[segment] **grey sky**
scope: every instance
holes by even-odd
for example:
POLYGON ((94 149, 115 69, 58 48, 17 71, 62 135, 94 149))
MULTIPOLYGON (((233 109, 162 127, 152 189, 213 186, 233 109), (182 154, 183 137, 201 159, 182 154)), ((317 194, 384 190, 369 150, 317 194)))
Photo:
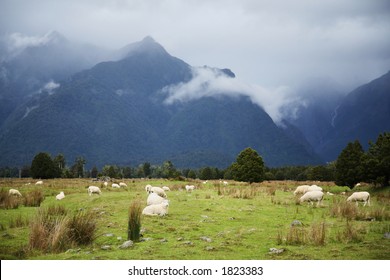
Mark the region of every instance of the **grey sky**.
POLYGON ((67 0, 61 1, 39 0, 0 0, 0 33, 9 35, 16 32, 34 36, 41 36, 51 30, 56 30, 71 40, 86 42, 109 48, 118 48, 141 39, 149 35, 166 48, 169 53, 184 60, 194 66, 208 65, 222 68, 230 68, 243 82, 269 87, 293 86, 313 77, 325 77, 334 80, 349 89, 366 82, 383 74, 390 70, 390 0, 328 0, 324 1, 302 0, 293 1, 279 0, 268 1, 264 0, 217 0, 213 1, 199 0, 121 0, 114 1, 98 0, 67 0))

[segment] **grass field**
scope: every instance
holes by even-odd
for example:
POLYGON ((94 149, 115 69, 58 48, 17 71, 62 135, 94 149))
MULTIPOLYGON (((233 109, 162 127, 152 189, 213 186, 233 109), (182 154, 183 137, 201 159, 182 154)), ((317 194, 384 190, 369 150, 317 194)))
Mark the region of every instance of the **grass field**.
POLYGON ((204 184, 200 181, 134 180, 124 180, 127 188, 115 189, 108 187, 102 188, 102 194, 89 196, 86 187, 90 185, 104 186, 99 182, 92 182, 87 179, 67 179, 45 180, 43 186, 35 186, 33 179, 1 179, 0 188, 5 193, 11 188, 18 189, 24 197, 30 195, 33 190, 40 190, 45 198, 39 207, 27 207, 21 204, 16 209, 0 209, 0 259, 76 260, 81 259, 127 260, 270 260, 274 259, 303 260, 386 260, 390 259, 390 239, 384 236, 390 232, 390 188, 376 190, 364 185, 359 189, 371 191, 371 207, 345 203, 348 194, 342 195, 349 188, 336 186, 331 182, 314 182, 333 195, 326 195, 322 205, 299 204, 293 194, 295 187, 302 184, 312 184, 313 182, 273 181, 250 185, 245 183, 230 181, 226 187, 218 181, 210 181, 204 184), (80 213, 92 213, 92 218, 96 223, 96 230, 92 243, 85 245, 70 246, 62 245, 57 250, 42 250, 31 247, 33 221, 37 219, 38 212, 55 206, 71 216, 80 213), (139 200, 145 207, 147 195, 144 188, 147 184, 170 187, 171 191, 167 192, 170 203, 168 215, 163 217, 141 216, 142 241, 125 250, 118 247, 127 240, 127 231, 129 208, 132 202, 139 200), (184 189, 185 184, 197 185, 197 189, 191 193, 187 193, 184 189), (60 201, 56 201, 54 196, 63 190, 66 197, 60 201), (270 248, 283 249, 281 253, 271 253, 270 248), (300 221, 302 225, 290 226, 294 220, 300 221))

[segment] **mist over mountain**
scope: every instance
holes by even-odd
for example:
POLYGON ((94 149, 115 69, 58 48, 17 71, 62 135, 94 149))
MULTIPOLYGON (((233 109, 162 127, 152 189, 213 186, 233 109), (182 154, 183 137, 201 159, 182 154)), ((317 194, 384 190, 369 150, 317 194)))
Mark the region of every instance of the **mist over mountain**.
POLYGON ((28 100, 34 95, 39 94, 59 85, 58 82, 83 69, 87 69, 108 56, 108 52, 95 46, 74 43, 69 41, 58 32, 52 31, 41 37, 28 36, 16 33, 1 38, 0 72, 0 127, 12 111, 28 100))
POLYGON ((335 159, 343 147, 356 136, 364 145, 367 139, 373 140, 382 130, 388 130, 389 86, 387 75, 346 95, 340 93, 330 82, 316 81, 294 93, 288 87, 269 88, 243 83, 229 68, 221 69, 207 66, 195 67, 171 55, 150 36, 115 51, 106 51, 95 47, 71 43, 60 34, 53 32, 43 37, 27 37, 20 35, 13 38, 13 43, 3 44, 1 50, 5 50, 1 56, 0 73, 0 165, 19 166, 30 163, 34 155, 44 150, 54 155, 62 152, 70 162, 79 155, 87 158, 87 166, 108 164, 135 165, 146 162, 157 164, 170 159, 177 167, 192 168, 207 166, 226 167, 232 163, 239 152, 248 146, 257 150, 268 166, 301 165, 318 164, 335 159))
MULTIPOLYGON (((123 58, 119 60, 102 62, 89 69, 77 73, 55 84, 18 107, 7 118, 3 125, 0 136, 1 165, 7 164, 18 165, 28 163, 38 151, 47 151, 53 154, 62 153, 68 158, 84 156, 90 164, 138 164, 146 161, 157 163, 171 159, 178 167, 193 167, 208 166, 227 167, 242 149, 250 146, 258 150, 268 165, 301 164, 319 163, 320 159, 300 144, 291 140, 272 120, 268 114, 245 95, 221 92, 225 87, 215 87, 213 91, 207 90, 207 95, 200 95, 195 100, 180 101, 171 97, 177 92, 171 89, 175 86, 184 86, 194 80, 196 69, 183 61, 167 53, 165 49, 151 38, 146 38, 121 50, 123 58)), ((234 79, 234 73, 228 69, 218 69, 205 66, 198 68, 223 78, 223 82, 234 79)), ((210 81, 202 81, 200 86, 210 85, 210 81)))
POLYGON ((316 146, 316 150, 325 160, 330 161, 335 159, 343 148, 350 142, 355 140, 359 140, 363 147, 367 149, 370 141, 375 142, 379 134, 390 131, 390 71, 384 75, 374 80, 367 84, 361 86, 349 93, 335 108, 332 117, 331 127, 324 136, 322 141, 316 146))

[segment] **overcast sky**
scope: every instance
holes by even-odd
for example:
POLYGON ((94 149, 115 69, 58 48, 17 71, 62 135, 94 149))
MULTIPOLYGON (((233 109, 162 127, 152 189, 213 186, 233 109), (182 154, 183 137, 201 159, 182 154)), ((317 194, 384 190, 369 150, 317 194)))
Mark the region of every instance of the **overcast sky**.
POLYGON ((230 68, 239 79, 248 83, 269 87, 292 86, 307 79, 322 77, 333 80, 349 88, 365 83, 385 73, 390 70, 390 0, 328 0, 324 1, 302 0, 293 1, 281 0, 124 0, 111 1, 107 0, 66 0, 62 1, 42 0, 0 0, 0 33, 8 35, 18 32, 31 36, 41 36, 51 30, 56 30, 69 39, 91 43, 109 48, 120 48, 127 44, 140 40, 149 35, 166 48, 168 52, 194 66, 206 65, 223 68, 230 68))

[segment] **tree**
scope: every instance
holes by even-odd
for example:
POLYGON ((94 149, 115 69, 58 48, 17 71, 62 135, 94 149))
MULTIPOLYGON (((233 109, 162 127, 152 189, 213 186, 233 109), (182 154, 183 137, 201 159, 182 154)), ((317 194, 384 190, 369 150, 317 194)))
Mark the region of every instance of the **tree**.
POLYGON ((365 159, 366 159, 365 163, 366 177, 367 181, 377 184, 383 187, 389 185, 390 175, 390 133, 379 134, 376 143, 371 143, 365 159))
POLYGON ((145 162, 142 167, 143 173, 144 175, 142 176, 146 178, 149 177, 151 174, 151 164, 149 162, 145 162))
POLYGON ((75 163, 72 168, 73 172, 75 177, 81 178, 84 177, 84 166, 86 162, 86 160, 81 156, 80 156, 76 158, 75 163))
POLYGON ((180 174, 176 169, 171 161, 164 161, 162 167, 162 177, 165 178, 175 178, 180 176, 180 174))
POLYGON ((262 157, 254 150, 250 148, 247 148, 241 151, 236 160, 236 162, 231 165, 231 170, 233 179, 237 181, 242 181, 251 183, 254 182, 259 182, 263 181, 264 177, 264 163, 262 157))
POLYGON ((63 170, 65 168, 66 164, 65 158, 63 154, 61 153, 59 154, 55 157, 53 161, 57 164, 60 170, 63 170))
POLYGON ((363 167, 364 159, 364 151, 359 141, 357 139, 355 142, 351 142, 347 144, 346 148, 341 152, 336 162, 336 184, 341 185, 345 185, 351 188, 351 189, 359 182, 364 178, 364 165, 363 167))
POLYGON ((98 170, 96 166, 94 166, 91 171, 91 177, 93 178, 97 178, 98 176, 98 170))
POLYGON ((44 179, 48 179, 60 177, 61 173, 61 171, 57 164, 54 162, 49 154, 44 152, 39 152, 34 158, 32 162, 30 171, 31 175, 34 179, 39 178, 44 179))

